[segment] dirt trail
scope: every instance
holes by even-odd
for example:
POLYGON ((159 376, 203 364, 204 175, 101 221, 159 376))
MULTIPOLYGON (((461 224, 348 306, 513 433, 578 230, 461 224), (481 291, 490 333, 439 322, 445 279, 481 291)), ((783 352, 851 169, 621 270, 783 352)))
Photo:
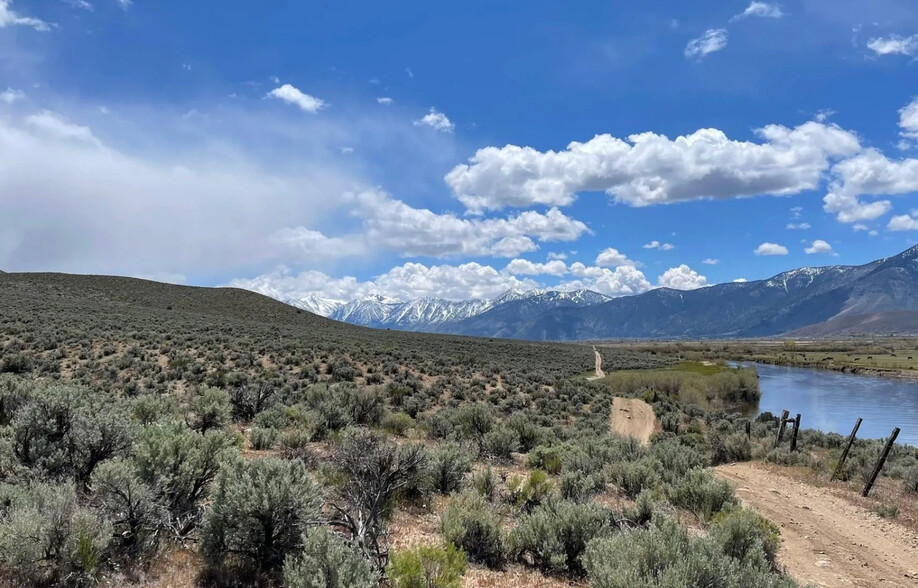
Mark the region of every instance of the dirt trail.
POLYGON ((717 467, 716 472, 737 484, 737 494, 746 506, 751 507, 780 527, 782 539, 779 561, 800 584, 830 587, 856 586, 861 587, 918 587, 918 536, 895 522, 880 517, 833 494, 828 490, 797 481, 761 464, 743 463, 717 467))
POLYGON ((595 375, 587 378, 590 381, 603 378, 605 375, 602 369, 601 370, 602 358, 601 356, 594 346, 593 348, 595 355, 595 375))
POLYGON ((652 407, 642 400, 616 397, 613 400, 613 405, 610 420, 611 430, 621 435, 633 437, 640 440, 642 444, 647 445, 653 433, 659 429, 652 407))

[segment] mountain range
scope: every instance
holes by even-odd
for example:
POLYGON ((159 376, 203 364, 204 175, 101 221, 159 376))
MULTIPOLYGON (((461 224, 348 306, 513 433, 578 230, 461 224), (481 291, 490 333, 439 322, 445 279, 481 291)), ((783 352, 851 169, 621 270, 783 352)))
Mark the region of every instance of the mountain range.
POLYGON ((581 340, 627 338, 737 338, 791 335, 798 337, 830 337, 880 334, 887 335, 918 335, 918 245, 892 257, 857 266, 832 266, 791 270, 765 280, 720 284, 688 291, 659 288, 638 295, 615 298, 587 290, 563 292, 549 290, 509 291, 491 300, 452 301, 433 298, 402 301, 376 296, 351 302, 310 297, 286 302, 303 309, 334 319, 370 327, 535 340, 581 340))

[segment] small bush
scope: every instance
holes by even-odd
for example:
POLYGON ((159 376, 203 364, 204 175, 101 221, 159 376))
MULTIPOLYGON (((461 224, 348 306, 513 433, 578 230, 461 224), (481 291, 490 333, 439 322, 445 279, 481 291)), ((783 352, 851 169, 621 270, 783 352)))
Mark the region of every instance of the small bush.
POLYGON ((430 452, 429 463, 428 467, 431 484, 434 490, 442 494, 449 494, 459 489, 466 475, 470 471, 473 459, 462 447, 453 443, 444 443, 439 445, 430 452))
POLYGON ((101 464, 93 474, 91 484, 94 499, 100 509, 114 524, 113 540, 116 544, 115 552, 128 563, 137 563, 137 560, 153 555, 157 548, 161 531, 166 519, 164 509, 155 502, 153 490, 139 478, 132 462, 123 460, 109 460, 101 464))
POLYGON ((634 498, 644 490, 652 488, 660 484, 661 477, 658 471, 658 464, 652 458, 643 458, 637 461, 615 463, 608 467, 608 474, 610 479, 626 496, 634 498))
POLYGON ((441 518, 440 527, 441 533, 446 541, 463 550, 471 561, 485 565, 490 568, 501 568, 505 560, 505 546, 500 517, 491 511, 483 497, 476 493, 465 492, 454 496, 441 518))
POLYGON ((75 586, 91 584, 106 557, 113 528, 94 511, 78 505, 73 485, 56 486, 40 484, 28 488, 6 494, 6 505, 0 509, 0 584, 25 587, 70 585, 75 586))
POLYGON ((494 500, 497 494, 499 482, 490 465, 484 469, 478 471, 472 478, 472 487, 483 497, 489 501, 494 500))
POLYGON ((698 469, 689 471, 677 484, 668 487, 667 491, 668 497, 672 504, 685 509, 693 513, 700 519, 706 521, 726 507, 736 504, 736 500, 732 486, 728 481, 714 477, 709 471, 698 469))
POLYGON ((518 451, 519 447, 519 436, 513 429, 501 427, 487 433, 484 437, 483 442, 484 452, 493 459, 499 462, 509 462, 512 457, 512 453, 518 451))
POLYGON ((874 507, 874 512, 882 518, 897 518, 899 514, 899 509, 898 505, 892 504, 879 504, 874 507))
POLYGON ((394 554, 388 569, 388 576, 394 588, 461 588, 461 579, 465 572, 467 567, 465 554, 450 543, 445 548, 441 547, 423 546, 399 551, 394 554))
POLYGON ((531 450, 527 457, 527 463, 530 468, 541 469, 552 475, 557 475, 562 470, 562 463, 561 452, 558 447, 551 447, 540 445, 531 450))
POLYGON ((626 509, 624 514, 627 519, 636 524, 640 525, 644 525, 651 521, 656 507, 656 503, 651 492, 646 490, 636 496, 634 504, 630 506, 626 509))
POLYGON ((222 428, 229 422, 231 414, 230 396, 227 391, 209 387, 197 392, 193 397, 189 406, 190 412, 187 422, 191 428, 202 433, 212 429, 222 428))
POLYGON ((611 510, 595 503, 577 504, 562 500, 550 500, 522 518, 510 534, 511 551, 515 557, 531 564, 547 573, 581 575, 583 571, 581 557, 588 543, 593 539, 610 533, 615 524, 611 510))
POLYGON ((588 545, 583 560, 592 588, 693 588, 703 586, 707 588, 795 588, 796 584, 792 580, 765 567, 752 566, 723 553, 715 541, 705 538, 691 539, 684 528, 671 519, 655 518, 651 528, 598 538, 588 545))
POLYGON ((540 504, 548 496, 552 489, 553 485, 545 471, 537 470, 533 470, 526 479, 515 476, 508 481, 508 498, 511 503, 522 509, 527 511, 540 504))
POLYGON ((249 433, 249 439, 252 449, 257 450, 269 450, 273 448, 276 443, 279 434, 277 430, 273 428, 269 428, 253 427, 249 433))
POLYGON ((381 420, 381 426, 385 431, 398 436, 404 436, 406 432, 415 426, 415 421, 411 416, 405 413, 400 412, 398 413, 389 413, 381 420))
POLYGON ((308 530, 302 537, 302 549, 297 553, 288 555, 283 567, 284 588, 378 588, 379 578, 368 561, 355 549, 346 543, 341 537, 324 526, 317 526, 308 530))
POLYGON ((310 446, 311 438, 311 432, 301 429, 295 429, 283 432, 280 436, 278 442, 279 456, 284 459, 300 460, 309 468, 314 466, 317 459, 315 453, 310 446))
POLYGON ((313 479, 301 462, 270 458, 261 458, 246 462, 237 463, 222 470, 215 482, 213 502, 205 517, 202 539, 202 548, 209 565, 219 568, 224 566, 271 575, 279 571, 287 556, 299 550, 302 544, 302 535, 307 525, 318 522, 323 501, 320 487, 313 479))
POLYGON ((776 569, 776 558, 778 549, 780 545, 780 531, 774 524, 752 511, 736 508, 719 514, 714 520, 710 536, 714 542, 718 544, 722 552, 727 555, 750 565, 756 566, 760 565, 762 557, 772 567, 776 569))

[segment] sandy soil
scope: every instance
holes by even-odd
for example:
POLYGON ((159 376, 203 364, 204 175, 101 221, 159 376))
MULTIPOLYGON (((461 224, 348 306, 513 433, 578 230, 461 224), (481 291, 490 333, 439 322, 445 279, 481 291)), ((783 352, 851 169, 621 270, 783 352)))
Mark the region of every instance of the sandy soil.
POLYGON ((640 440, 643 444, 647 445, 653 433, 660 429, 651 406, 642 400, 614 397, 610 421, 611 430, 621 435, 634 437, 640 440))
POLYGON ((808 485, 761 464, 743 463, 716 467, 717 473, 737 484, 737 494, 745 504, 780 526, 782 539, 779 561, 798 582, 823 587, 867 586, 918 587, 918 535, 891 520, 881 518, 874 513, 832 494, 828 489, 808 485))

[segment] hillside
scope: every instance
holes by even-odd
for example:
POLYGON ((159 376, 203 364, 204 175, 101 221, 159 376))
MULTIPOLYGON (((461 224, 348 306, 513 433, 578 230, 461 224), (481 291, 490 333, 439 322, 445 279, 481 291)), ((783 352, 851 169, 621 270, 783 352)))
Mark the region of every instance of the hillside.
MULTIPOLYGON (((496 362, 519 364, 536 362, 547 373, 562 375, 580 373, 592 360, 592 351, 585 347, 379 330, 350 325, 318 316, 255 293, 240 289, 179 286, 131 278, 43 273, 7 273, 0 276, 0 349, 7 355, 14 351, 29 356, 43 371, 74 370, 92 360, 79 358, 85 351, 111 347, 103 361, 111 364, 130 347, 146 348, 166 364, 171 357, 188 355, 206 371, 231 369, 233 362, 209 356, 222 349, 224 354, 249 355, 267 365, 282 361, 278 358, 292 353, 300 363, 318 361, 320 370, 336 356, 346 356, 366 366, 401 359, 415 367, 416 372, 442 372, 443 358, 451 358, 452 363, 485 372, 496 362)), ((127 383, 137 371, 127 367, 114 377, 127 383)), ((630 361, 626 352, 623 361, 630 361)))

